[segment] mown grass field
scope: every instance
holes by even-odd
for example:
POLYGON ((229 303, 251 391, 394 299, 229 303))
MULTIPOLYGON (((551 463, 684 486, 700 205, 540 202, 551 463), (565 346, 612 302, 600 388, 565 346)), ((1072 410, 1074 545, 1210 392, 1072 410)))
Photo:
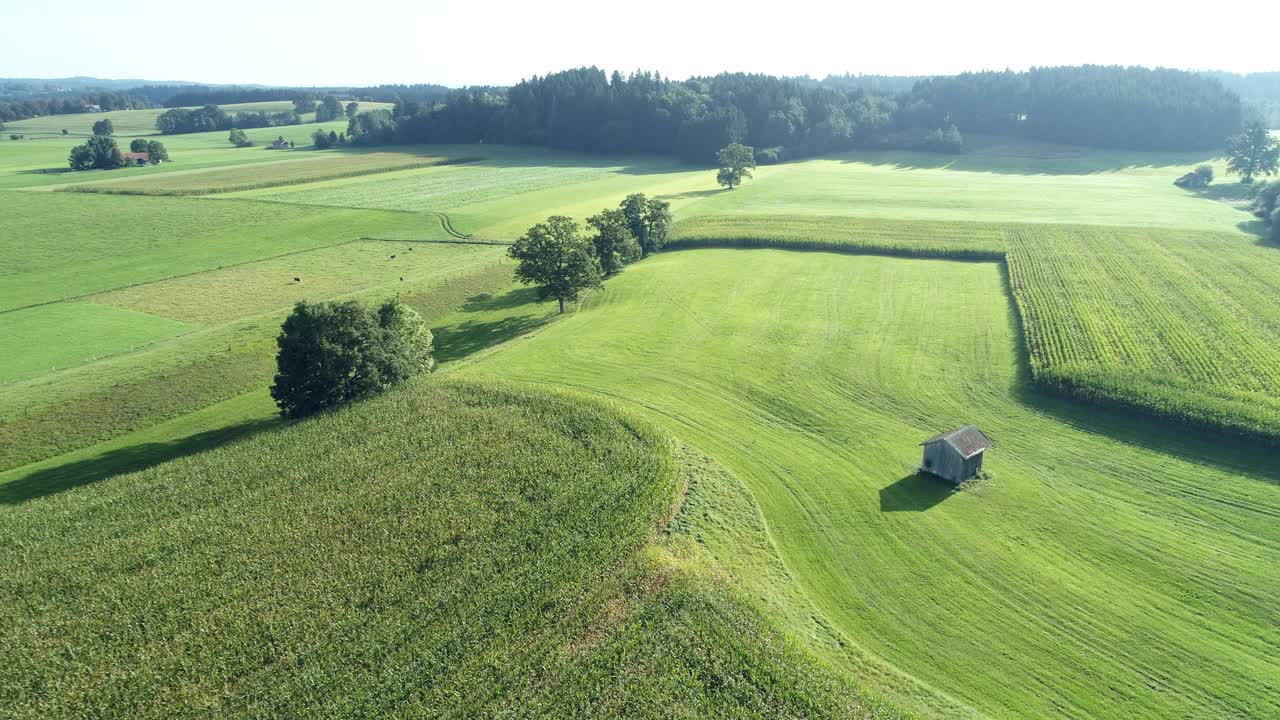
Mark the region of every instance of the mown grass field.
POLYGON ((461 231, 486 238, 512 240, 530 226, 555 212, 583 219, 605 207, 614 206, 631 191, 668 196, 676 209, 714 192, 705 170, 692 170, 673 161, 653 158, 631 158, 621 162, 615 158, 554 153, 539 149, 452 146, 439 149, 447 155, 475 158, 463 164, 437 167, 394 174, 343 179, 289 187, 237 193, 234 197, 311 205, 353 207, 447 213, 461 231))
MULTIPOLYGON (((996 264, 726 249, 676 252, 652 258, 618 276, 578 314, 463 369, 469 377, 504 378, 590 392, 625 402, 717 460, 747 483, 802 594, 854 650, 827 653, 865 679, 885 674, 884 693, 924 714, 947 713, 928 694, 876 667, 881 660, 980 713, 995 717, 1265 717, 1279 712, 1280 580, 1272 571, 1280 560, 1280 487, 1266 452, 1201 440, 1159 426, 1139 425, 1039 395, 1029 386, 1004 276, 996 264), (974 422, 996 439, 987 464, 991 477, 957 492, 918 472, 919 442, 935 431, 974 422)), ((755 591, 770 597, 776 585, 758 569, 738 568, 755 591)))

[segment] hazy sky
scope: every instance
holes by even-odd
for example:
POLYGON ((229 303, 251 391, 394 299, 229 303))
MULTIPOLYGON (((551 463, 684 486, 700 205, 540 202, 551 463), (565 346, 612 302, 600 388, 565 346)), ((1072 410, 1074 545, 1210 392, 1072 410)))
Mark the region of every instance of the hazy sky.
POLYGON ((88 76, 229 83, 356 85, 386 83, 509 84, 529 75, 590 64, 609 69, 654 69, 674 78, 732 70, 821 77, 831 73, 930 74, 1062 64, 1131 64, 1249 72, 1280 69, 1273 38, 1280 11, 1274 0, 1245 0, 1231 3, 1125 0, 923 2, 919 0, 754 3, 656 0, 624 2, 561 0, 515 2, 396 0, 332 3, 316 0, 222 0, 194 3, 155 0, 20 2, 0 13, 0 77, 88 76), (1241 20, 1265 33, 1230 28, 1241 20), (1232 44, 1239 37, 1255 39, 1252 45, 1232 44))

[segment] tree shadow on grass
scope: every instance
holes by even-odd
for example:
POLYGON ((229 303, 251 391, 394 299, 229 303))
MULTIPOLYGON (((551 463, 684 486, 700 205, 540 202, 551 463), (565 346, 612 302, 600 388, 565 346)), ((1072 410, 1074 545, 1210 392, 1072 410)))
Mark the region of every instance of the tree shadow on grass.
POLYGON ((552 319, 551 315, 529 315, 517 317, 509 317, 493 321, 468 321, 433 329, 436 348, 435 357, 438 362, 445 363, 462 359, 478 352, 528 333, 544 325, 552 319))
POLYGON ((16 174, 25 175, 31 174, 34 175, 58 175, 76 172, 69 167, 57 167, 55 168, 41 168, 21 170, 17 171, 16 174))
POLYGON ((491 320, 467 320, 449 325, 432 328, 435 341, 435 357, 438 362, 445 363, 462 359, 482 350, 503 343, 532 331, 550 322, 556 316, 538 307, 537 295, 535 288, 520 288, 500 295, 480 294, 468 298, 460 309, 465 313, 480 313, 510 311, 520 308, 527 310, 525 314, 511 314, 491 320))
POLYGON ((924 512, 941 503, 954 493, 954 488, 947 482, 929 473, 918 471, 903 477, 880 490, 880 512, 924 512))
POLYGON ((164 462, 213 448, 234 440, 252 435, 280 424, 280 419, 273 418, 248 421, 166 442, 149 442, 111 450, 76 461, 41 468, 6 484, 0 485, 0 504, 18 504, 35 498, 47 496, 114 476, 145 469, 164 462))
POLYGON ((512 309, 524 305, 532 306, 538 302, 536 289, 532 287, 524 287, 497 296, 487 293, 472 296, 467 298, 461 309, 465 312, 481 312, 512 309))
POLYGON ((1233 182, 1210 184, 1209 186, 1191 191, 1196 195, 1202 198, 1225 202, 1241 202, 1251 199, 1253 186, 1248 184, 1233 182))
POLYGON ((722 188, 709 189, 657 195, 656 197, 661 200, 672 201, 694 199, 710 197, 727 191, 722 188))

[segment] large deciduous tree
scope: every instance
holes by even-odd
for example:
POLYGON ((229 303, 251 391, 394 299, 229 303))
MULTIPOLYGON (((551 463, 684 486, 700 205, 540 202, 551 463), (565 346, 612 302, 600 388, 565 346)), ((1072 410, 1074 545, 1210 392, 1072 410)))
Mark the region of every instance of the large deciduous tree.
POLYGON ((643 193, 636 193, 627 196, 620 204, 626 223, 640 246, 642 258, 661 249, 668 237, 671 220, 670 205, 667 201, 647 198, 643 193))
POLYGON ((102 119, 94 123, 92 127, 92 134, 98 136, 109 136, 114 133, 113 122, 109 119, 102 119))
POLYGON ((113 169, 125 166, 125 160, 114 140, 106 136, 93 136, 84 144, 73 148, 69 156, 70 167, 75 170, 104 169, 113 169))
POLYGON ((566 302, 576 301, 584 290, 601 286, 601 267, 590 243, 580 235, 579 225, 566 216, 552 216, 545 222, 533 226, 509 248, 508 255, 518 262, 514 275, 519 281, 536 286, 538 299, 556 298, 559 302, 559 312, 564 314, 566 302))
POLYGON ((717 155, 719 166, 717 177, 717 182, 731 190, 741 184, 743 180, 751 177, 756 166, 753 148, 737 143, 733 143, 719 150, 717 155))
POLYGON ((1228 162, 1227 169, 1228 173, 1241 175, 1241 183, 1251 183, 1256 175, 1270 176, 1278 172, 1277 166, 1280 161, 1280 142, 1263 125, 1254 123, 1250 125, 1240 134, 1228 140, 1227 153, 1228 162))
POLYGON ((159 141, 147 141, 145 152, 148 152, 151 164, 158 164, 162 162, 166 162, 170 159, 165 146, 159 141))
POLYGON ((229 131, 228 141, 237 147, 246 147, 252 144, 243 130, 239 128, 234 128, 229 131))
POLYGON ((315 119, 316 122, 325 122, 340 119, 344 116, 344 108, 338 99, 333 95, 325 95, 320 104, 315 110, 316 114, 315 119))
POLYGON ((285 321, 278 339, 277 371, 271 393, 285 418, 303 417, 383 390, 433 367, 431 334, 417 312, 393 299, 374 311, 356 302, 300 302, 285 321))
POLYGON ((641 256, 641 248, 629 226, 623 209, 604 210, 588 219, 588 223, 596 232, 590 239, 604 275, 612 275, 641 256))

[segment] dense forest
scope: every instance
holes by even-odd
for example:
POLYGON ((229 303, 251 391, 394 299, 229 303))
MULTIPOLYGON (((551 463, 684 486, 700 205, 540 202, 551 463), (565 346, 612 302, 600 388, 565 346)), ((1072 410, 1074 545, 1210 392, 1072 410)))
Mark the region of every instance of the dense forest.
POLYGON ((1225 139, 1241 129, 1243 117, 1240 99, 1215 79, 1179 70, 1090 66, 1033 69, 1027 72, 986 72, 931 79, 918 83, 910 93, 913 102, 923 103, 945 121, 957 125, 962 131, 1025 137, 1056 142, 1142 150, 1206 149, 1220 147, 1225 139))
POLYGON ((710 163, 719 149, 735 141, 754 146, 762 162, 862 147, 911 147, 954 151, 968 132, 1018 136, 1059 142, 1136 149, 1197 149, 1217 147, 1243 124, 1240 99, 1213 79, 1182 71, 1115 67, 1087 66, 1012 72, 987 72, 915 81, 909 90, 893 93, 870 91, 864 87, 904 88, 903 79, 850 76, 828 78, 823 81, 749 74, 724 74, 676 82, 648 72, 609 75, 591 66, 528 79, 511 88, 469 88, 452 92, 437 104, 398 104, 395 113, 353 122, 348 133, 356 142, 451 143, 487 142, 543 145, 560 149, 604 153, 671 153, 693 163, 710 163))
POLYGON ((541 145, 570 150, 607 153, 672 153, 690 162, 711 163, 720 148, 737 141, 780 153, 807 154, 852 148, 894 128, 897 106, 892 98, 867 94, 859 90, 842 90, 796 79, 746 74, 728 74, 673 82, 655 73, 639 72, 626 77, 592 67, 576 69, 526 80, 509 89, 471 88, 451 92, 442 102, 432 105, 398 105, 390 123, 379 123, 374 130, 364 126, 377 118, 353 123, 347 134, 358 142, 463 143, 486 142, 541 145))
POLYGON ((1206 72, 1202 74, 1219 80, 1226 88, 1234 92, 1240 97, 1246 108, 1246 114, 1252 114, 1269 128, 1280 128, 1280 72, 1251 73, 1243 75, 1224 72, 1206 72))

